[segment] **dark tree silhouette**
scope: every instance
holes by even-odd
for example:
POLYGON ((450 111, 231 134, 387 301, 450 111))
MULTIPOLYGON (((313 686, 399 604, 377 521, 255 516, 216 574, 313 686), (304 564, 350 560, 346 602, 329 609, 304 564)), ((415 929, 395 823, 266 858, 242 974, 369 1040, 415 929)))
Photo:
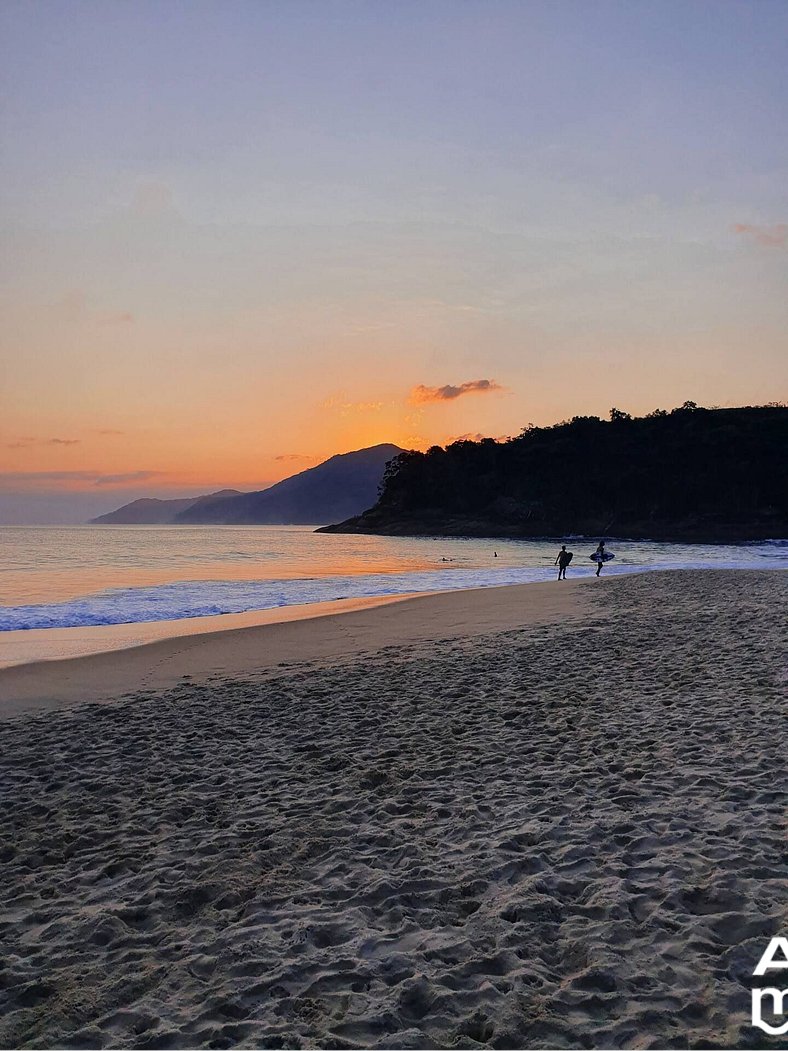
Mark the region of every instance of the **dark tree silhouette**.
POLYGON ((609 423, 596 417, 577 417, 551 427, 528 426, 520 435, 505 442, 465 440, 419 452, 405 452, 387 466, 376 507, 335 528, 339 530, 419 534, 553 536, 576 534, 706 540, 736 540, 788 537, 788 407, 776 404, 760 407, 705 409, 690 401, 669 412, 659 409, 639 419, 613 408, 609 423))

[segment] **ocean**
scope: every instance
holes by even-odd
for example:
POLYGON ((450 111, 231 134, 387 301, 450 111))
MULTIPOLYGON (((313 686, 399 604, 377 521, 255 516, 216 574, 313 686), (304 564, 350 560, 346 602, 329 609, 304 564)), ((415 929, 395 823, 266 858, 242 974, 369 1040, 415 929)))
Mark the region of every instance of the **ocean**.
MULTIPOLYGON (((315 533, 312 526, 218 527, 80 526, 76 527, 0 527, 0 631, 142 623, 243 612, 342 599, 486 587, 550 580, 558 574, 553 565, 559 545, 552 541, 503 539, 382 537, 315 533)), ((737 545, 674 544, 608 539, 607 546, 617 557, 602 570, 606 575, 678 568, 788 569, 788 540, 778 540, 737 545)), ((596 538, 566 538, 567 546, 575 552, 568 577, 590 576, 596 569, 588 557, 596 545, 596 538)))

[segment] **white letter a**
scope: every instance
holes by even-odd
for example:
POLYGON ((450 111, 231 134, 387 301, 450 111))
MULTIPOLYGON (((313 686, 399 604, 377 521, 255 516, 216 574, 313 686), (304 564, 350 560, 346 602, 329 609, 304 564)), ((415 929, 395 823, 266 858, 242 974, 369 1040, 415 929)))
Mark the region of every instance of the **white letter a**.
POLYGON ((788 969, 788 938, 784 937, 773 937, 766 950, 762 956, 753 973, 754 976, 764 976, 767 970, 788 969), (775 960, 774 958, 779 949, 782 953, 784 958, 781 960, 775 960))

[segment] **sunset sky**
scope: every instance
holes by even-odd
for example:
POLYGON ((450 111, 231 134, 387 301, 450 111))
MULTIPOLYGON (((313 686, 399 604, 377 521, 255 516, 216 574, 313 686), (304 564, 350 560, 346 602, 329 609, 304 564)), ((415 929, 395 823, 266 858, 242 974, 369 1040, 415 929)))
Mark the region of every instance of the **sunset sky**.
POLYGON ((4 2, 0 8, 2 288, 0 292, 0 522, 78 522, 141 495, 176 496, 224 487, 259 488, 340 452, 387 441, 419 449, 463 435, 500 437, 578 414, 606 415, 612 405, 636 414, 691 399, 708 406, 788 401, 788 5, 782 0, 649 2, 458 0, 281 0, 4 2))

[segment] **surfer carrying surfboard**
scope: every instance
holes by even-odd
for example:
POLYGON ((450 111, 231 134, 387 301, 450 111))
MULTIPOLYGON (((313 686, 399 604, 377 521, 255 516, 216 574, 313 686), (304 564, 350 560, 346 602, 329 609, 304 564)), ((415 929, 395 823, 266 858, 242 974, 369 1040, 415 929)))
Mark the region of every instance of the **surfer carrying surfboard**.
POLYGON ((608 560, 604 542, 601 539, 595 552, 591 557, 597 564, 596 576, 599 576, 604 562, 608 560))
POLYGON ((573 557, 573 553, 566 550, 566 546, 562 544, 562 547, 558 554, 554 564, 559 566, 558 580, 566 579, 566 569, 573 557))

